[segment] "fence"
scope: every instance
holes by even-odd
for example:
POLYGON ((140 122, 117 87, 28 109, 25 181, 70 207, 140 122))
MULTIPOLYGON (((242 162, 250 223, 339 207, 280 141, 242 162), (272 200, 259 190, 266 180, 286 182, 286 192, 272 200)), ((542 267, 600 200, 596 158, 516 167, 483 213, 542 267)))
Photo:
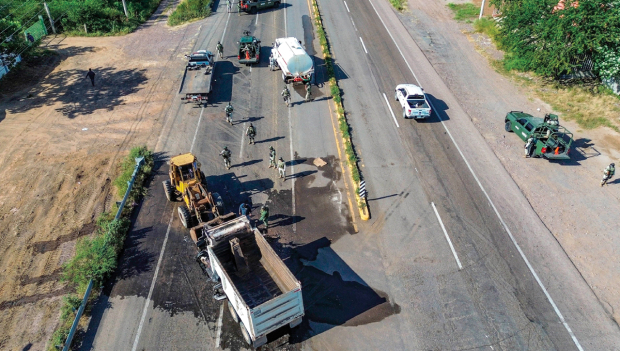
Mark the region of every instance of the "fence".
MULTIPOLYGON (((81 304, 78 310, 75 318, 68 335, 67 339, 63 348, 63 351, 67 351, 70 349, 73 337, 74 337, 80 319, 84 311, 93 286, 94 282, 91 278, 88 285, 81 304)), ((116 214, 115 219, 116 220, 120 219, 121 214, 130 193, 132 189, 135 179, 144 160, 144 157, 140 157, 135 159, 136 165, 130 181, 128 181, 128 187, 126 192, 121 202, 120 202, 118 210, 116 214)))

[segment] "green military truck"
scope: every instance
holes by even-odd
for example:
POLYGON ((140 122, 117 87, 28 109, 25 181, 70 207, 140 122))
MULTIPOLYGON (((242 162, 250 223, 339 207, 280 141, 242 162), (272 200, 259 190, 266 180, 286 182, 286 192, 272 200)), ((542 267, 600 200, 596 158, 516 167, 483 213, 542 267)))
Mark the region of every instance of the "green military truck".
POLYGON ((548 114, 543 118, 535 117, 521 111, 510 111, 505 118, 505 130, 508 132, 513 132, 521 138, 525 143, 531 137, 536 138, 536 145, 530 150, 530 157, 541 157, 552 160, 565 160, 570 159, 569 153, 573 140, 573 134, 565 128, 559 125, 558 115, 548 114))
POLYGON ((239 6, 242 11, 248 12, 253 14, 257 13, 258 10, 272 7, 277 8, 281 5, 279 0, 239 0, 239 6))
POLYGON ((237 42, 238 46, 238 58, 240 64, 250 65, 256 63, 258 63, 260 59, 261 41, 255 37, 250 35, 250 31, 244 31, 244 36, 237 42))

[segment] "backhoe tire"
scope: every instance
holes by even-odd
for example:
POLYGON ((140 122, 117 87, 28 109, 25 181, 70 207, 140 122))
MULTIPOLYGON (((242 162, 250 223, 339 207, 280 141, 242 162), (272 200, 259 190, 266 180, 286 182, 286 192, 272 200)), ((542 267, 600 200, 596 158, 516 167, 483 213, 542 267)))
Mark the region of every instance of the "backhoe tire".
POLYGON ((512 125, 510 121, 506 121, 505 126, 505 130, 508 132, 513 132, 512 127, 511 129, 512 125))
POLYGON ((234 309, 230 300, 227 300, 227 303, 229 311, 233 319, 236 323, 239 323, 240 321, 240 319, 238 315, 234 309))
POLYGON ((215 209, 217 212, 217 216, 221 216, 225 214, 224 202, 220 194, 216 192, 215 191, 212 195, 214 202, 215 209))
POLYGON ((252 343, 252 341, 249 333, 243 322, 239 322, 242 334, 243 334, 244 339, 248 345, 253 346, 252 343))
POLYGON ((190 228, 191 224, 191 215, 188 209, 185 205, 183 205, 178 207, 178 214, 182 224, 185 228, 190 228))
POLYGON ((169 179, 162 182, 163 184, 164 190, 168 201, 173 201, 174 199, 174 189, 169 179))

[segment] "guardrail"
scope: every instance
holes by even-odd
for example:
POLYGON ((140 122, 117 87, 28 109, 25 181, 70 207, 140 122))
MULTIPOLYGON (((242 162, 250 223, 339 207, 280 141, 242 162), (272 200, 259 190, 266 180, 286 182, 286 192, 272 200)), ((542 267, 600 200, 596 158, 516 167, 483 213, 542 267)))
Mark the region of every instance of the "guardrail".
MULTIPOLYGON (((86 290, 81 304, 78 310, 68 335, 66 341, 62 350, 67 351, 70 349, 73 338, 77 329, 78 324, 81 317, 84 311, 93 286, 95 282, 91 279, 88 285, 86 290)), ((128 181, 128 187, 126 192, 122 200, 119 205, 118 210, 114 219, 115 220, 119 220, 123 210, 136 178, 144 160, 144 157, 135 158, 136 164, 132 177, 130 181, 128 181)), ((106 239, 108 235, 106 232, 106 239)))

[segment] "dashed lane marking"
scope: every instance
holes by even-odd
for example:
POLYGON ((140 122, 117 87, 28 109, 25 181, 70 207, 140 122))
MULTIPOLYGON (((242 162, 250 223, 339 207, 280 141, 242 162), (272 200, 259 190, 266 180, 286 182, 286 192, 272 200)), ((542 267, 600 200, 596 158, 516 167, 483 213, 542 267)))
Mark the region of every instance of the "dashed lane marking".
POLYGON ((434 203, 432 201, 431 204, 439 222, 448 243, 457 263, 459 270, 463 269, 462 268, 462 265, 456 252, 453 245, 451 240, 443 223, 436 207, 434 203))

